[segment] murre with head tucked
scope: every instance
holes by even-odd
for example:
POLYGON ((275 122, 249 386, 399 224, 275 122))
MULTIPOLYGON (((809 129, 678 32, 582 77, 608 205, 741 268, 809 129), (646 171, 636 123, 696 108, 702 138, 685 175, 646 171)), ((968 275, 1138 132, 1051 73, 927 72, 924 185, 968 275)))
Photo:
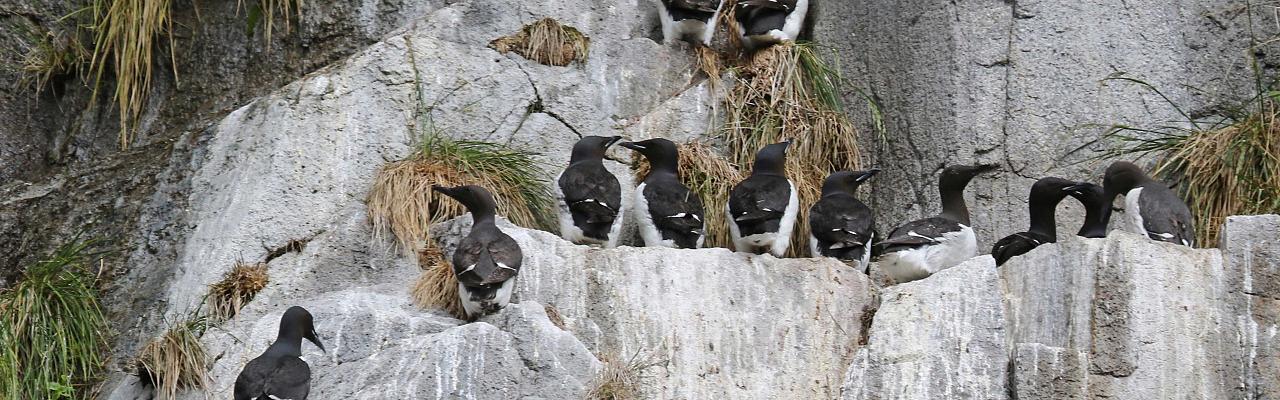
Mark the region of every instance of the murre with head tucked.
POLYGON ((812 207, 809 214, 810 232, 810 257, 831 257, 846 261, 854 261, 859 263, 855 267, 865 272, 869 265, 871 250, 875 237, 875 222, 872 210, 854 195, 859 186, 880 172, 879 168, 863 171, 843 171, 834 173, 828 176, 822 185, 822 196, 812 207))
POLYGON ((954 266, 977 255, 976 235, 970 225, 970 216, 963 195, 964 190, 970 181, 978 174, 995 169, 995 165, 980 165, 976 166, 958 165, 945 168, 939 178, 939 190, 942 202, 942 211, 939 215, 910 222, 896 228, 882 241, 877 244, 880 256, 879 268, 895 279, 899 284, 927 277, 937 272, 954 266))
POLYGON ((719 18, 719 13, 723 0, 659 0, 658 9, 665 43, 671 44, 678 40, 684 40, 709 46, 716 29, 716 22, 719 18))
POLYGON ((643 154, 650 163, 650 171, 635 191, 634 211, 641 236, 647 246, 655 246, 679 248, 700 248, 704 240, 705 224, 703 204, 699 196, 688 189, 680 180, 678 173, 678 149, 674 143, 666 139, 655 138, 637 142, 624 142, 619 145, 643 154))
POLYGON ((609 147, 620 140, 620 136, 605 137, 597 136, 586 136, 574 145, 569 165, 556 179, 554 190, 558 202, 560 234, 563 238, 577 244, 600 244, 607 248, 615 247, 621 232, 625 211, 622 203, 621 186, 616 176, 605 168, 603 160, 609 147))
POLYGON ((1046 177, 1038 180, 1031 187, 1028 203, 1030 220, 1030 226, 1027 231, 1016 233, 1005 237, 996 242, 991 252, 998 266, 1003 264, 1012 257, 1022 255, 1043 244, 1057 242, 1055 213, 1057 205, 1070 193, 1069 188, 1073 187, 1077 182, 1055 177, 1046 177))
POLYGON ((1111 164, 1106 170, 1103 184, 1109 204, 1119 195, 1125 195, 1124 209, 1125 221, 1123 228, 1127 231, 1147 236, 1151 239, 1194 247, 1194 220, 1188 207, 1168 186, 1147 176, 1137 165, 1129 162, 1118 161, 1111 164))
POLYGON ((286 310, 281 319, 277 338, 262 355, 248 362, 237 378, 234 385, 234 400, 257 400, 280 399, 306 400, 308 397, 311 372, 307 363, 300 358, 302 354, 301 348, 303 339, 307 339, 324 351, 326 350, 316 334, 312 316, 305 308, 294 306, 286 310))
POLYGON ((1086 210, 1085 222, 1076 235, 1087 238, 1106 238, 1110 217, 1113 210, 1111 199, 1106 196, 1104 187, 1088 182, 1081 182, 1066 189, 1070 195, 1082 204, 1086 210))
POLYGON ((725 210, 731 238, 737 251, 755 253, 767 252, 777 257, 783 257, 787 250, 799 210, 798 194, 792 181, 785 176, 786 151, 792 142, 788 141, 767 145, 758 152, 750 175, 731 190, 725 210))
POLYGON ((735 18, 738 24, 739 33, 745 47, 749 49, 758 49, 786 41, 795 41, 799 36, 800 32, 803 27, 809 4, 809 0, 738 0, 735 11, 735 18))
POLYGON ((496 205, 490 192, 480 186, 466 185, 454 187, 433 186, 433 190, 444 194, 462 203, 471 212, 473 219, 471 230, 458 245, 452 257, 453 270, 458 282, 459 296, 467 316, 472 319, 495 312, 508 305, 523 258, 523 254, 517 242, 498 228, 495 223, 496 205))

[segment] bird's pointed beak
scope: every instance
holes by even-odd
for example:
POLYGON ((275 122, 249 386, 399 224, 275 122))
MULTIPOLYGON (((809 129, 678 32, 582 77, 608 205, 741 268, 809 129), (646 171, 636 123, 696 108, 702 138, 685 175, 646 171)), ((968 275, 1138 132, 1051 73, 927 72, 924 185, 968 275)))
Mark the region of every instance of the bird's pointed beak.
POLYGON ((981 164, 976 166, 976 173, 983 173, 993 171, 999 168, 999 164, 981 164))
POLYGON ((455 194, 455 189, 450 187, 439 185, 433 185, 432 188, 433 191, 441 193, 451 197, 455 194))
POLYGON ((605 147, 606 149, 610 147, 620 141, 623 138, 620 136, 614 136, 606 143, 605 147))
POLYGON ((323 353, 324 351, 327 355, 327 351, 325 347, 319 339, 313 328, 305 337, 307 339, 317 346, 323 353))
POLYGON ((875 168, 866 171, 861 174, 855 178, 855 181, 860 183, 866 181, 870 179, 874 176, 881 172, 881 169, 875 168))
POLYGON ((644 150, 646 147, 635 142, 623 142, 618 145, 626 148, 637 151, 644 150))
POLYGON ((1078 184, 1068 186, 1062 189, 1063 191, 1067 192, 1076 193, 1081 192, 1088 187, 1088 183, 1076 183, 1078 184))

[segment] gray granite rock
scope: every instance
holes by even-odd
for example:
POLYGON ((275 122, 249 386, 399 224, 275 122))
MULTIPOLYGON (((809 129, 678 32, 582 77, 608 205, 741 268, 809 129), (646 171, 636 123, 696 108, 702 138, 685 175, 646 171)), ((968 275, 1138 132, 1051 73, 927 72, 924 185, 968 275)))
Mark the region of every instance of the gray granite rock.
POLYGON ((868 343, 857 351, 855 359, 848 369, 841 395, 842 399, 1006 399, 1006 374, 1008 359, 1005 339, 1004 316, 994 259, 983 255, 918 281, 900 284, 884 289, 881 303, 872 323, 868 343))

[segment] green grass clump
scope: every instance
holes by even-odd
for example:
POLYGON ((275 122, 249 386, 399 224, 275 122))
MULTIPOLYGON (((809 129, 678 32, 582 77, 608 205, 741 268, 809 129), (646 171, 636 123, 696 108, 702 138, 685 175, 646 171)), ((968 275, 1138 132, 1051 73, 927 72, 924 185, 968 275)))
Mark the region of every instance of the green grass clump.
POLYGON ((87 265, 90 255, 86 253, 92 241, 74 241, 61 247, 46 259, 29 266, 16 286, 0 295, 0 392, 5 398, 26 399, 89 398, 90 386, 104 362, 103 352, 107 338, 107 324, 97 300, 98 292, 94 284, 95 278, 87 265))
POLYGON ((534 158, 537 153, 516 149, 506 145, 478 141, 454 140, 434 132, 428 133, 415 153, 406 159, 385 165, 378 174, 367 200, 369 215, 376 233, 389 232, 395 236, 402 249, 412 255, 422 250, 431 224, 444 221, 466 213, 466 207, 430 190, 433 185, 453 186, 471 184, 482 186, 494 193, 498 213, 520 226, 545 229, 551 226, 552 195, 540 165, 534 158))
POLYGON ((1111 158, 1134 154, 1157 154, 1157 162, 1152 175, 1176 186, 1176 190, 1191 210, 1196 221, 1197 244, 1203 248, 1217 245, 1221 227, 1228 216, 1237 215, 1280 213, 1280 92, 1268 92, 1235 109, 1227 110, 1218 122, 1206 123, 1192 118, 1152 85, 1137 79, 1116 75, 1107 79, 1139 84, 1164 98, 1187 120, 1184 125, 1149 128, 1114 126, 1106 136, 1119 140, 1122 146, 1104 153, 1100 157, 1111 158))

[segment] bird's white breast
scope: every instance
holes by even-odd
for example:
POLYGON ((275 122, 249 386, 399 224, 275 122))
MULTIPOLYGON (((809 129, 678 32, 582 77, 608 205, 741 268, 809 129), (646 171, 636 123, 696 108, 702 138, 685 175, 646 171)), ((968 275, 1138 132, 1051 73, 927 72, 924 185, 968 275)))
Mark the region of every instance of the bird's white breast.
POLYGON ((908 282, 925 278, 935 273, 959 264, 977 255, 977 249, 976 236, 971 228, 960 224, 961 230, 945 233, 939 238, 934 238, 938 243, 887 254, 881 258, 880 268, 895 279, 899 283, 908 282))

